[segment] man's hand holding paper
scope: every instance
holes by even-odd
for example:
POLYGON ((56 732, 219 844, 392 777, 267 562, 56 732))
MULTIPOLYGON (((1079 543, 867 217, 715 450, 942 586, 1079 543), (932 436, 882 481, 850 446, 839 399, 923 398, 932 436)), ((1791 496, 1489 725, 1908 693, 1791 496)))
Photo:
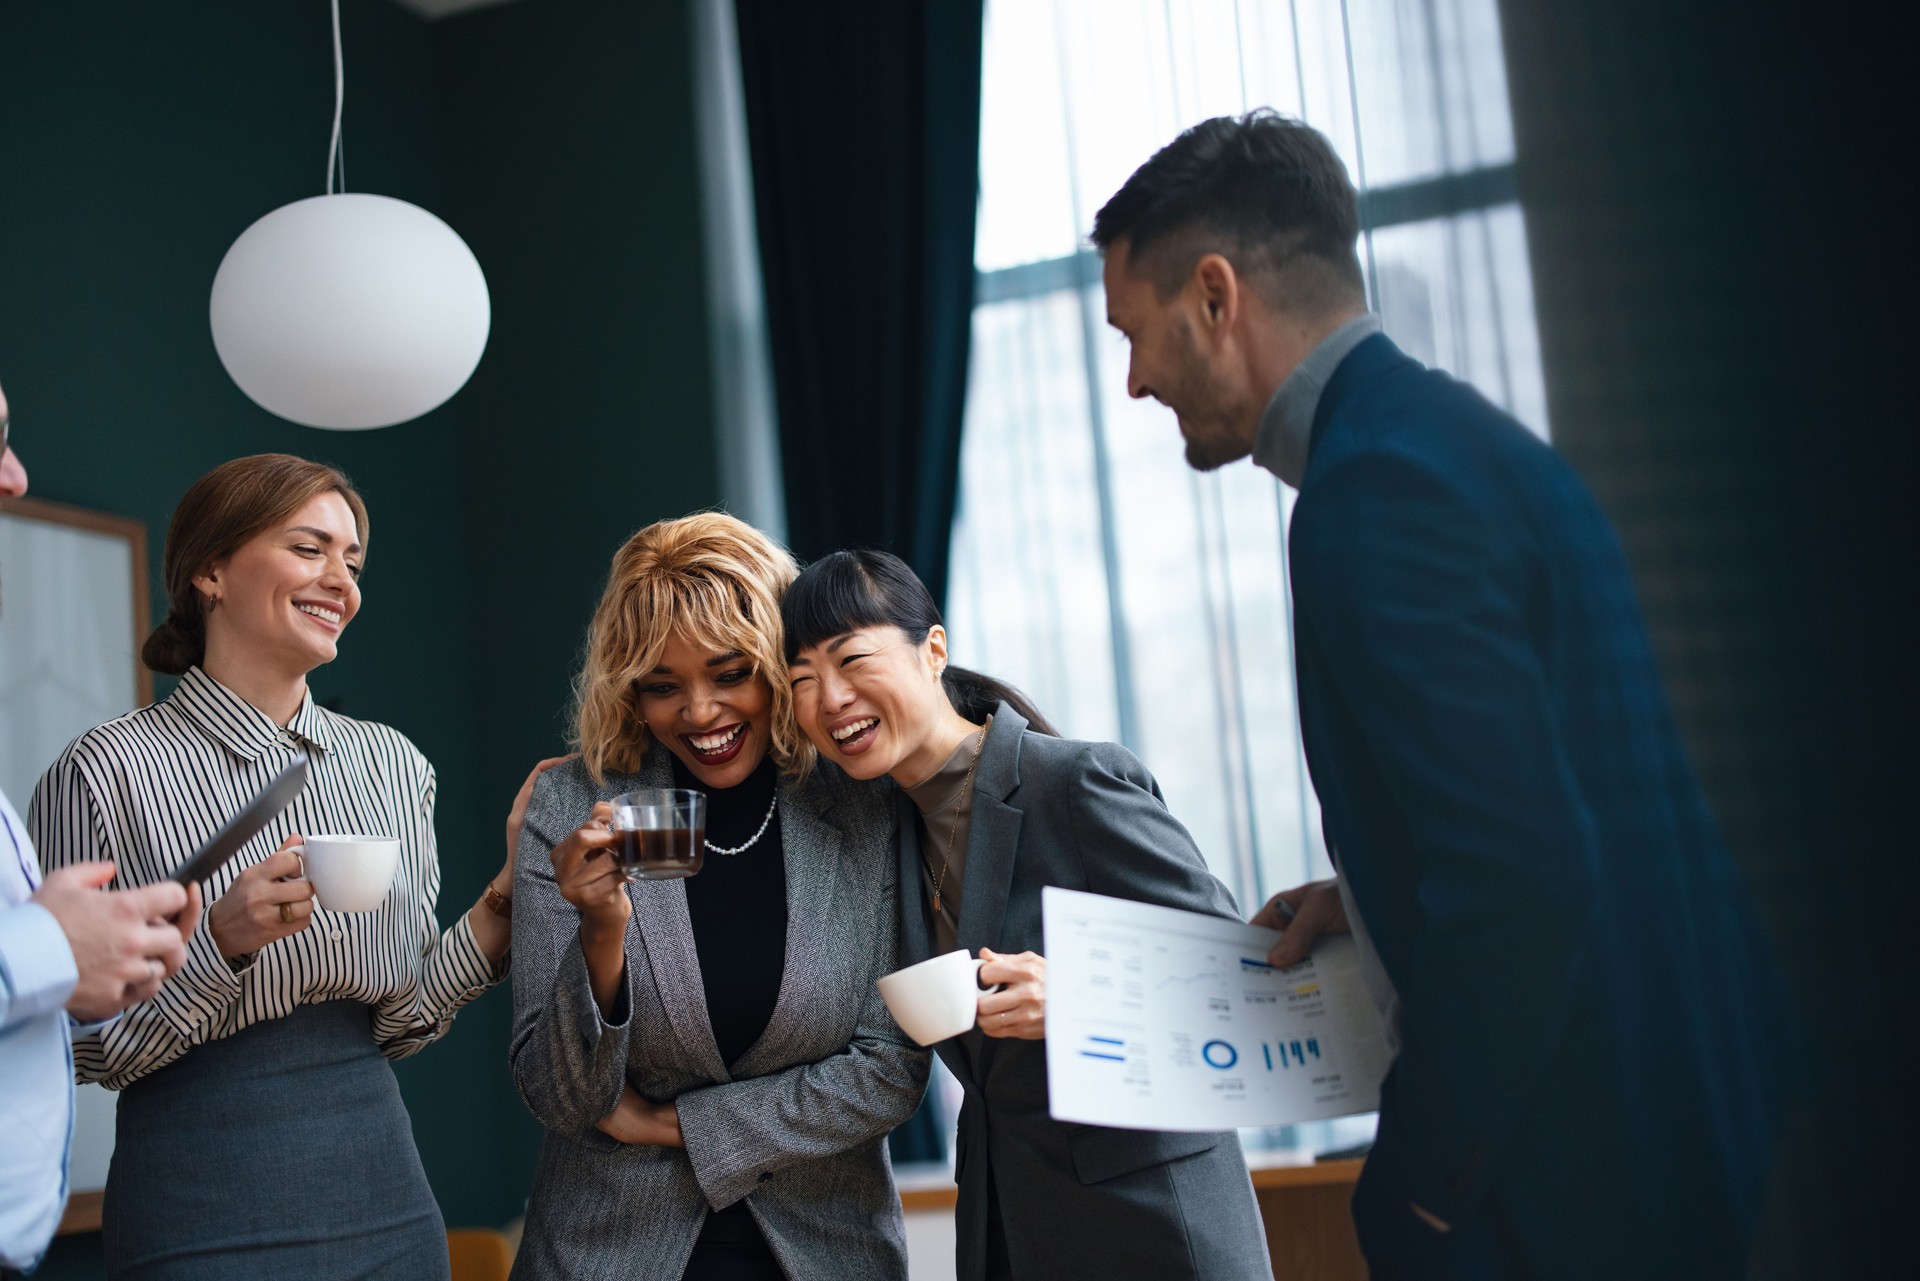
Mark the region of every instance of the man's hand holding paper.
POLYGON ((1324 935, 1352 933, 1336 879, 1308 883, 1276 894, 1252 918, 1251 925, 1282 932, 1269 953, 1269 963, 1282 969, 1298 963, 1309 955, 1318 939, 1324 935))

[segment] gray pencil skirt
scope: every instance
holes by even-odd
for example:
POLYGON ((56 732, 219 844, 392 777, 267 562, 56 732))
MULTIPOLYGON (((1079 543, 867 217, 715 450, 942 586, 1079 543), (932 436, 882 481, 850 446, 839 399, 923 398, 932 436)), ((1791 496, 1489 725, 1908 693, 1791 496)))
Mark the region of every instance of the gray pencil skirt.
POLYGON ((445 1279, 450 1273, 444 1223, 423 1172, 393 1072, 373 1041, 370 1007, 354 1001, 309 1005, 202 1046, 122 1091, 103 1213, 104 1244, 109 1277, 152 1281, 242 1281, 319 1278, 445 1279))

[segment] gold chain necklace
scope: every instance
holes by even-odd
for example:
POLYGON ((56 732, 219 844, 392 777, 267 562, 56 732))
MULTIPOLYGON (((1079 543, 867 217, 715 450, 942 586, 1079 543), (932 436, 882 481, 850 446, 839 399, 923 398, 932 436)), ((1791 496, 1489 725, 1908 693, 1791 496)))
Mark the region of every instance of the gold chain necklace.
POLYGON ((923 861, 934 880, 933 889, 933 907, 936 915, 942 911, 942 887, 949 868, 950 858, 955 846, 961 813, 970 795, 972 781, 983 751, 986 728, 980 730, 974 754, 956 804, 948 841, 937 875, 923 855, 923 861))

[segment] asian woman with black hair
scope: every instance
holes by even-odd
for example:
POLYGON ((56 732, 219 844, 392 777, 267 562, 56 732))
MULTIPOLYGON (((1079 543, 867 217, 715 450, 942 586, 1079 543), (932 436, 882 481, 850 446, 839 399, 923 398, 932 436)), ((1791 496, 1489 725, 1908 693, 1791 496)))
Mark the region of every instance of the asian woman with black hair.
POLYGON ((976 1028, 935 1048, 966 1091, 959 1126, 958 1274, 963 1281, 1016 1276, 1270 1278, 1263 1231, 1237 1135, 1122 1130, 1057 1122, 1049 1117, 1045 1056, 1046 963, 1041 949, 1041 890, 1052 885, 1239 919, 1231 895, 1210 873, 1187 831, 1168 813, 1152 775, 1122 746, 1064 740, 1020 694, 1003 683, 949 664, 946 632, 931 597, 911 568, 889 553, 865 550, 836 552, 804 570, 782 600, 786 649, 797 723, 822 755, 857 780, 889 776, 904 790, 897 807, 902 965, 962 947, 985 960, 976 1028))

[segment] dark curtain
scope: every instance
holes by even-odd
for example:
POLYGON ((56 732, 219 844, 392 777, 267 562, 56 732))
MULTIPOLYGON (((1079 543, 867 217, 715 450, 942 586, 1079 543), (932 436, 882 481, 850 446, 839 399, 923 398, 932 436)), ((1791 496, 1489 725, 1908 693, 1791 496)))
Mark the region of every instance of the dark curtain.
POLYGON ((886 548, 908 560, 940 602, 944 600, 970 337, 978 157, 983 0, 842 0, 820 5, 783 0, 737 0, 736 10, 779 421, 790 546, 804 561, 851 545, 886 548))
MULTIPOLYGON (((775 380, 790 547, 805 561, 847 546, 884 547, 905 559, 944 604, 970 340, 978 163, 983 0, 842 0, 820 5, 784 0, 735 0, 759 239, 775 380)), ((895 1160, 940 1160, 943 1128, 929 1100, 889 1140, 895 1160)))
POLYGON ((1912 1208, 1920 1191, 1920 1098, 1908 1045, 1920 1003, 1912 906, 1920 897, 1913 800, 1916 754, 1913 624, 1915 432, 1913 206, 1912 130, 1911 43, 1787 0, 1620 0, 1606 5, 1500 0, 1518 157, 1554 440, 1608 507, 1628 552, 1674 706, 1700 776, 1780 952, 1810 1030, 1779 1054, 1813 1071, 1820 1085, 1779 1144, 1754 1281, 1902 1275, 1913 1266, 1912 1208))

